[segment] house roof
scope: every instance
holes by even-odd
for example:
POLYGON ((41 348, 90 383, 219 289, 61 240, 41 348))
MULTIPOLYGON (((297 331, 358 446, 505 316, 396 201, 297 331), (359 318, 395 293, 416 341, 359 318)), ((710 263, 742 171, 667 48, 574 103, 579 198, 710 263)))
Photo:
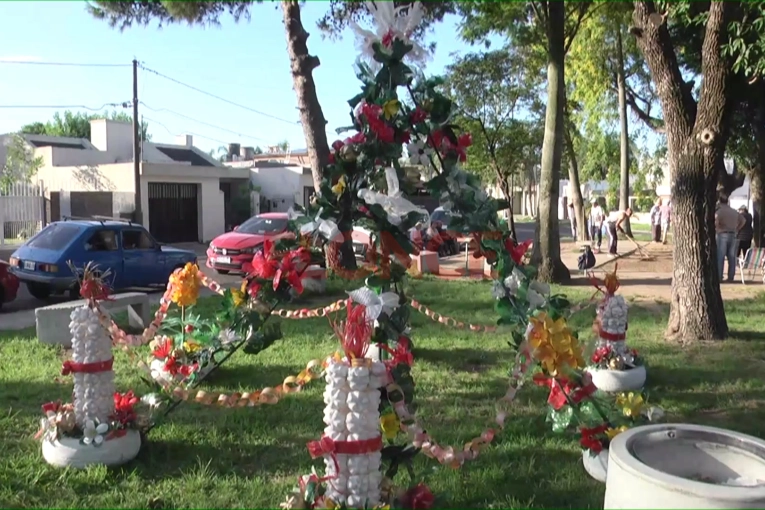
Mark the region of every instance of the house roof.
POLYGON ((178 148, 155 145, 156 149, 164 154, 171 159, 177 162, 187 162, 194 166, 203 166, 214 167, 215 165, 189 148, 178 148))

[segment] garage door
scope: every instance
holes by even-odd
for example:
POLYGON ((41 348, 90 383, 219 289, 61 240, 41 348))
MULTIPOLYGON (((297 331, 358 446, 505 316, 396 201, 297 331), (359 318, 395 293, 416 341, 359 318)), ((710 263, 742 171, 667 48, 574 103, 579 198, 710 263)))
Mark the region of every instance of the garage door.
POLYGON ((166 243, 189 242, 198 242, 198 204, 197 199, 198 189, 197 184, 189 183, 148 183, 149 228, 151 233, 159 242, 166 243))

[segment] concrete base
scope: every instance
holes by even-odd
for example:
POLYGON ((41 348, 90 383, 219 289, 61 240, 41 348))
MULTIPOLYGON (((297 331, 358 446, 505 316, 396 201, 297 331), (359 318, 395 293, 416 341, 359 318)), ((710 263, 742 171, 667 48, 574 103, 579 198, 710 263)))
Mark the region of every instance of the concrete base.
MULTIPOLYGON (((81 307, 86 304, 86 300, 76 300, 35 309, 36 330, 38 339, 41 343, 71 347, 71 337, 68 326, 71 313, 74 309, 81 307)), ((148 294, 143 293, 131 292, 113 295, 112 300, 99 302, 103 309, 111 312, 125 308, 132 308, 132 313, 128 312, 129 326, 143 329, 151 320, 151 314, 148 294)))
POLYGON ((43 456, 48 463, 54 466, 61 467, 85 468, 90 465, 97 465, 116 466, 124 464, 135 458, 140 449, 141 441, 139 432, 135 430, 128 430, 124 436, 105 441, 99 446, 81 444, 78 439, 63 437, 54 441, 43 440, 42 445, 43 456))
POLYGON ((325 269, 317 265, 311 265, 303 273, 302 283, 306 291, 317 294, 324 294, 326 291, 326 282, 327 274, 325 269))
POLYGON ((422 274, 439 274, 439 269, 440 271, 438 252, 422 251, 420 254, 415 256, 414 260, 417 270, 422 274))

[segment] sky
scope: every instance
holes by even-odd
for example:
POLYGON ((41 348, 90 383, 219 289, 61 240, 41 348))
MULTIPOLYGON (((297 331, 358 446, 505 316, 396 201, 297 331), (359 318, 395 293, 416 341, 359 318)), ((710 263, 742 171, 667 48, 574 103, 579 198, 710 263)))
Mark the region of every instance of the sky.
MULTIPOLYGON (((299 124, 280 9, 269 3, 253 7, 251 21, 236 23, 225 17, 219 27, 190 27, 186 25, 134 27, 121 32, 88 15, 83 1, 34 2, 0 1, 0 61, 13 60, 19 63, 0 63, 0 133, 12 132, 29 123, 50 120, 56 111, 101 109, 105 104, 130 102, 132 95, 131 61, 135 58, 147 68, 250 109, 241 108, 200 93, 147 71, 139 71, 140 114, 148 124, 154 142, 173 143, 178 135, 193 134, 196 147, 208 151, 232 142, 263 147, 287 140, 294 149, 305 147, 302 128, 299 124), (46 62, 97 64, 124 64, 124 67, 85 67, 41 65, 46 62), (61 108, 32 108, 41 105, 61 108)), ((323 38, 315 23, 326 11, 329 2, 307 2, 302 11, 303 23, 309 33, 309 51, 320 58, 322 65, 313 72, 318 94, 330 131, 349 124, 347 101, 360 90, 353 66, 357 55, 353 33, 348 29, 338 41, 323 38)), ((428 39, 436 42, 436 51, 425 70, 427 74, 440 74, 453 59, 451 55, 472 50, 456 36, 458 19, 452 16, 436 27, 428 39)), ((123 108, 106 107, 102 112, 123 108)))

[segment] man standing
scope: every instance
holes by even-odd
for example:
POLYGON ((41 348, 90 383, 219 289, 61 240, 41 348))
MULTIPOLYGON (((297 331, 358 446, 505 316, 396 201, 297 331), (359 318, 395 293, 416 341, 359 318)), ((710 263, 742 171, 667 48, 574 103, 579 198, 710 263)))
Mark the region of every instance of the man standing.
POLYGON ((590 218, 591 238, 593 247, 597 246, 597 253, 601 253, 602 237, 602 230, 604 218, 604 213, 596 197, 590 200, 592 205, 590 212, 590 218))
POLYGON ((737 246, 736 233, 744 226, 745 218, 728 205, 728 197, 724 195, 720 195, 715 216, 715 227, 716 233, 717 255, 718 274, 721 283, 723 280, 723 271, 725 258, 728 262, 727 281, 732 283, 735 277, 737 246))
POLYGON ((577 240, 577 222, 574 205, 573 203, 568 203, 568 212, 570 223, 573 240, 577 240))
POLYGON ((671 222, 671 205, 668 199, 667 202, 660 206, 661 233, 662 237, 662 243, 666 245, 668 232, 671 222))
POLYGON ((609 253, 612 257, 617 255, 618 232, 626 234, 623 228, 623 224, 632 216, 632 212, 631 208, 628 208, 624 211, 615 211, 611 213, 606 220, 609 238, 609 253))
POLYGON ((742 205, 738 210, 739 214, 743 217, 744 222, 737 232, 737 238, 738 244, 737 253, 737 257, 744 258, 751 246, 753 235, 753 219, 746 206, 742 205))
POLYGON ((654 242, 658 243, 662 241, 661 232, 662 232, 661 225, 661 214, 662 200, 661 198, 657 198, 655 205, 651 208, 649 217, 652 231, 652 237, 654 242))

